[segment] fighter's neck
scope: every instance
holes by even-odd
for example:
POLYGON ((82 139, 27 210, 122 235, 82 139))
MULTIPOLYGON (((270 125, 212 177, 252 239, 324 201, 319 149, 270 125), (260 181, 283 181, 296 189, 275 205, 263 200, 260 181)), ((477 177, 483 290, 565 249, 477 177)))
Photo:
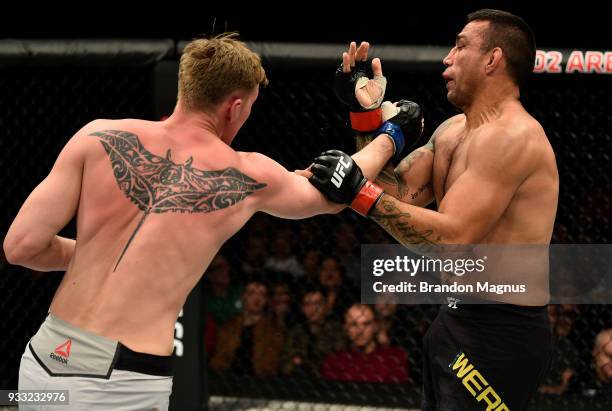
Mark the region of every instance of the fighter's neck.
POLYGON ((467 129, 476 128, 486 123, 496 120, 508 109, 518 104, 520 105, 518 88, 514 87, 501 88, 484 90, 476 96, 469 106, 464 107, 463 111, 466 116, 466 125, 467 129))
POLYGON ((220 132, 221 126, 213 114, 202 112, 187 111, 178 104, 173 112, 164 122, 165 127, 169 129, 175 129, 180 130, 181 134, 185 136, 191 135, 205 139, 212 138, 210 137, 220 138, 221 133, 220 132))

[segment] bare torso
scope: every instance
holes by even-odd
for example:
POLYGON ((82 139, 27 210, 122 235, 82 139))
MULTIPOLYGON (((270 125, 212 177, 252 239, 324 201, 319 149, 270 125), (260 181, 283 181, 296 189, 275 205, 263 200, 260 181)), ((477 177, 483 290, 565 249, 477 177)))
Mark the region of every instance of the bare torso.
MULTIPOLYGON (((542 128, 521 106, 507 111, 497 119, 483 124, 473 129, 467 129, 465 115, 455 116, 448 126, 436 137, 433 167, 433 187, 436 200, 439 206, 451 188, 470 167, 475 155, 487 155, 487 149, 481 146, 476 149, 478 144, 495 144, 495 135, 500 128, 519 135, 524 139, 524 161, 517 162, 511 166, 525 169, 507 206, 483 237, 475 243, 505 246, 481 247, 482 256, 487 255, 487 269, 484 273, 461 277, 453 276, 452 281, 474 285, 480 283, 525 285, 527 292, 514 294, 477 293, 478 298, 522 305, 545 305, 548 301, 548 245, 551 239, 557 206, 559 182, 554 153, 542 128), (506 247, 510 243, 516 247, 506 247)), ((476 190, 472 194, 474 198, 483 195, 476 190)))
POLYGON ((557 206, 559 179, 553 150, 541 126, 522 109, 509 110, 497 119, 471 130, 467 129, 465 115, 455 116, 447 127, 436 137, 433 170, 433 185, 436 202, 440 205, 445 195, 461 175, 468 169, 473 149, 479 139, 488 138, 500 127, 507 129, 511 132, 525 134, 529 147, 525 147, 533 158, 529 163, 530 169, 518 187, 501 217, 478 243, 483 244, 550 244, 557 206))
POLYGON ((111 136, 88 136, 77 220, 77 246, 71 262, 49 309, 61 318, 77 326, 121 342, 133 350, 166 356, 172 352, 175 321, 188 295, 222 244, 242 227, 255 211, 253 200, 263 185, 248 180, 245 187, 240 172, 252 176, 258 172, 250 169, 244 153, 238 153, 214 136, 204 138, 167 129, 164 124, 139 120, 98 120, 93 131, 122 130, 137 136, 142 148, 125 146, 111 136), (143 164, 136 173, 122 168, 123 159, 112 162, 103 145, 104 140, 114 153, 124 157, 137 154, 143 164), (224 198, 216 197, 214 185, 240 184, 235 193, 225 194, 224 198), (194 170, 222 170, 235 168, 231 176, 199 174, 194 170), (153 153, 154 157, 146 158, 145 152, 153 153), (171 158, 167 159, 167 151, 171 149, 171 158))

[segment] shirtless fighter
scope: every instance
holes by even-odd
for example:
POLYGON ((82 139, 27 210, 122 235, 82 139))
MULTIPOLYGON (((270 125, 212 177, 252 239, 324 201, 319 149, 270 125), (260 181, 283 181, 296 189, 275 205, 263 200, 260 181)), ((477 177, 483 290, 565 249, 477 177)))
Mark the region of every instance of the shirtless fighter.
MULTIPOLYGON (((171 358, 175 321, 187 297, 223 243, 238 231, 255 212, 262 211, 279 217, 296 219, 338 211, 344 207, 330 202, 302 176, 292 172, 260 153, 236 152, 229 146, 250 113, 261 86, 268 82, 258 56, 230 34, 210 39, 197 39, 186 46, 180 60, 178 102, 172 115, 162 123, 135 119, 92 121, 75 134, 64 147, 49 175, 33 191, 20 209, 3 242, 7 261, 40 271, 66 271, 49 309, 49 315, 25 349, 20 366, 19 389, 70 389, 68 409, 89 410, 167 409, 172 383, 171 358), (56 235, 76 215, 77 241, 56 235)), ((381 168, 368 165, 377 162, 377 153, 390 138, 384 134, 354 157, 368 177, 374 178, 381 168)))
MULTIPOLYGON (((443 61, 448 100, 463 112, 441 124, 426 145, 415 150, 400 162, 394 170, 386 168, 373 183, 366 178, 348 155, 338 151, 328 151, 314 160, 310 181, 333 201, 354 205, 355 196, 367 186, 370 194, 355 210, 375 221, 405 246, 418 251, 441 244, 550 244, 556 212, 559 186, 555 156, 543 128, 523 107, 519 100, 520 87, 533 69, 535 57, 535 41, 532 31, 522 19, 507 12, 485 9, 470 14, 453 47, 443 61), (333 173, 338 163, 345 165, 346 176, 340 185, 334 184, 333 173), (436 199, 437 211, 422 208, 436 199)), ((548 367, 552 341, 544 301, 540 304, 526 301, 516 304, 475 305, 465 304, 444 306, 424 338, 424 381, 423 410, 524 410, 548 367)), ((381 116, 362 114, 379 109, 369 104, 368 95, 357 96, 359 104, 343 90, 342 83, 367 60, 368 44, 363 42, 357 50, 353 42, 343 57, 342 70, 337 74, 336 91, 342 101, 350 103, 352 127, 361 133, 378 128, 381 116)), ((387 163, 393 154, 392 140, 379 140, 387 145, 387 152, 377 151, 379 165, 387 163)), ((547 281, 548 272, 537 272, 537 280, 547 281)), ((392 118, 385 126, 393 133, 392 118)), ((362 135, 357 138, 363 144, 368 138, 362 135)))

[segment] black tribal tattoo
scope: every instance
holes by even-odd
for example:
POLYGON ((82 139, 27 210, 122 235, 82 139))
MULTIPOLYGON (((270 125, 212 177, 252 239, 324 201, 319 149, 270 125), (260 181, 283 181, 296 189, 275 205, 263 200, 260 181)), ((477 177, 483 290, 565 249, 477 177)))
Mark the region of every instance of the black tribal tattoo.
POLYGON ((207 213, 233 206, 266 185, 258 182, 234 168, 230 167, 221 170, 207 171, 192 168, 193 156, 183 164, 176 164, 171 159, 171 150, 167 150, 166 158, 155 155, 146 149, 135 134, 119 130, 104 130, 89 135, 98 137, 109 157, 115 178, 121 190, 144 214, 122 252, 115 266, 115 271, 126 251, 148 215, 152 213, 178 212, 183 213, 207 213))
POLYGON ((417 230, 414 226, 411 215, 407 212, 403 212, 395 203, 397 200, 391 197, 383 197, 370 214, 370 218, 375 221, 402 244, 412 249, 425 253, 433 251, 437 249, 438 244, 441 240, 441 236, 430 229, 426 230, 417 230))

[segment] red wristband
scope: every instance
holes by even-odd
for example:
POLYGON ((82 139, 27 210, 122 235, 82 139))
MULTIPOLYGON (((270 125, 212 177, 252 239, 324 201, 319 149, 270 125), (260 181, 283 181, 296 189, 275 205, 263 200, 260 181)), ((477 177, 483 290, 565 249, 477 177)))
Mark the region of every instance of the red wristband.
POLYGON ((382 111, 381 107, 371 111, 361 112, 350 112, 350 117, 351 125, 352 129, 362 132, 367 132, 372 131, 377 129, 381 126, 382 122, 382 111))
POLYGON ((367 216, 370 210, 377 202, 384 192, 382 188, 372 182, 368 180, 361 189, 357 195, 354 199, 351 204, 351 208, 363 216, 367 216))

